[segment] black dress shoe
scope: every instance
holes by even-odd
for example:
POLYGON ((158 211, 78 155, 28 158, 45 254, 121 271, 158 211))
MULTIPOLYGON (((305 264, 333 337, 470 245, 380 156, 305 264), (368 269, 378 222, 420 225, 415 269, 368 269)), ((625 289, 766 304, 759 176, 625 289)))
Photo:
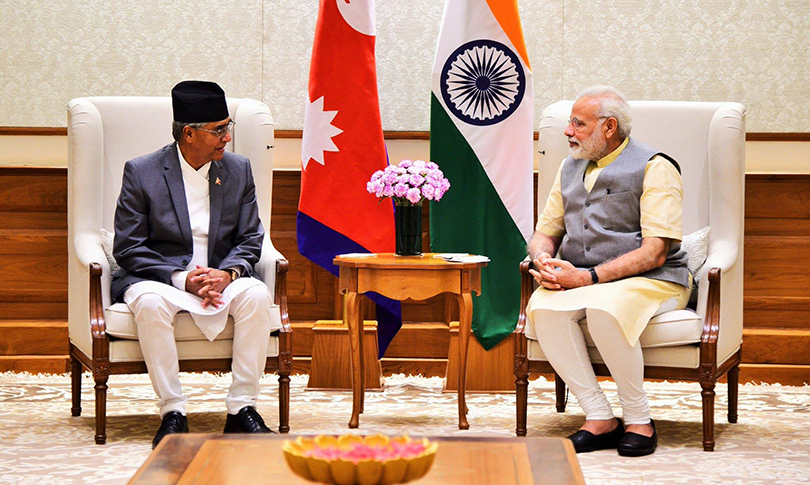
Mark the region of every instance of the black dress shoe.
POLYGON ((580 430, 568 437, 573 443, 576 453, 583 453, 597 450, 617 448, 622 437, 625 436, 623 423, 619 418, 615 418, 618 423, 617 427, 612 431, 598 435, 585 430, 580 430))
POLYGON ((155 449, 159 443, 165 436, 170 434, 185 433, 189 432, 187 417, 179 412, 169 412, 162 418, 162 422, 153 440, 152 449, 155 449))
POLYGON ((274 433, 265 424, 262 418, 253 406, 246 406, 239 411, 237 415, 229 414, 228 413, 223 433, 274 433))
POLYGON ((618 446, 618 454, 622 456, 627 456, 634 457, 650 455, 656 450, 658 438, 654 422, 651 418, 650 423, 653 429, 653 433, 651 437, 631 432, 625 433, 618 446))

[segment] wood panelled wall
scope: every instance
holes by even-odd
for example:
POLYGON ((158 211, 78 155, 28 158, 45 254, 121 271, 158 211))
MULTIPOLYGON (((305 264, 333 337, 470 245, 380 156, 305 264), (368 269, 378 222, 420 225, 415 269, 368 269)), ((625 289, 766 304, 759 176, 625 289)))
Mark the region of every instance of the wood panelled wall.
POLYGON ((810 174, 779 175, 763 174, 750 174, 746 176, 745 223, 744 341, 742 375, 771 382, 793 383, 810 382, 810 174))
MULTIPOLYGON (((65 372, 67 368, 67 286, 66 169, 0 167, 0 272, 0 353, 0 371, 65 372)), ((798 385, 810 381, 810 291, 807 283, 810 272, 810 175, 767 175, 749 174, 746 178, 744 345, 742 379, 798 385)), ((300 371, 307 371, 312 347, 312 326, 317 319, 339 319, 341 311, 334 277, 298 254, 295 231, 300 172, 280 170, 274 174, 271 234, 275 245, 291 262, 288 286, 290 314, 294 327, 295 368, 300 371)), ((406 324, 392 343, 383 361, 383 371, 443 375, 449 343, 449 332, 443 322, 454 317, 452 310, 446 315, 443 297, 438 297, 423 303, 407 302, 403 308, 406 324)), ((424 227, 426 248, 428 212, 425 207, 424 227)))
POLYGON ((41 168, 0 168, 0 366, 0 371, 61 372, 66 371, 68 346, 66 321, 67 317, 67 178, 65 169, 41 168))

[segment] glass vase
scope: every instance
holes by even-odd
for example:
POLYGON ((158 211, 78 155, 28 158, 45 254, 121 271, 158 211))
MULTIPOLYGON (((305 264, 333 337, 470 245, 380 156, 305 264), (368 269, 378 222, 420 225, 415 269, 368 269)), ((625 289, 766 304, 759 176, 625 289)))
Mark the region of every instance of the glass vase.
POLYGON ((396 204, 395 210, 396 255, 411 256, 421 255, 422 239, 421 229, 422 209, 421 204, 415 205, 404 205, 396 204))

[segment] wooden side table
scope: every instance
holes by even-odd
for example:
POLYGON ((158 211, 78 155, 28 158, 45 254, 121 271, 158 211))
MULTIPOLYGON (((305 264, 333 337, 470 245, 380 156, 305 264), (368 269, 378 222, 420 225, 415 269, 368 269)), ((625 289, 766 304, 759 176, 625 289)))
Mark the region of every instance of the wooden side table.
POLYGON ((472 309, 472 293, 481 294, 481 269, 487 262, 450 262, 434 257, 434 253, 426 253, 421 256, 398 256, 389 253, 366 256, 338 256, 333 261, 339 268, 339 282, 340 292, 345 295, 347 308, 347 320, 351 345, 353 405, 348 428, 357 428, 359 424, 359 415, 364 409, 365 377, 362 358, 363 352, 359 295, 371 291, 395 300, 424 300, 443 293, 449 293, 455 297, 459 306, 459 360, 458 387, 459 429, 469 429, 465 396, 467 356, 471 332, 472 309))

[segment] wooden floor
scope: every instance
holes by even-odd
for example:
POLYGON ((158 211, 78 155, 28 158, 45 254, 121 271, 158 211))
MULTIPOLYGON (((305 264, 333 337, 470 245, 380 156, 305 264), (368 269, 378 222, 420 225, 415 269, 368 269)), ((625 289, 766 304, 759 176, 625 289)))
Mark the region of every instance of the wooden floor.
MULTIPOLYGON (((67 371, 67 169, 0 167, 0 273, 6 276, 0 279, 0 370, 58 373, 67 371)), ((746 178, 744 341, 741 379, 797 385, 810 380, 810 300, 810 175, 785 174, 771 175, 749 174, 746 178)), ((289 308, 294 330, 295 371, 307 372, 312 345, 312 326, 316 320, 340 318, 341 310, 334 276, 298 254, 295 227, 300 177, 299 171, 275 171, 274 178, 271 235, 275 245, 292 263, 288 279, 289 308)), ((443 296, 421 303, 407 302, 402 306, 406 324, 391 344, 382 363, 384 373, 420 373, 433 376, 444 375, 450 338, 445 322, 456 317, 454 308, 446 309, 443 296)), ((426 244, 429 213, 426 205, 423 220, 426 244)), ((372 308, 366 309, 366 316, 373 317, 372 308)))

